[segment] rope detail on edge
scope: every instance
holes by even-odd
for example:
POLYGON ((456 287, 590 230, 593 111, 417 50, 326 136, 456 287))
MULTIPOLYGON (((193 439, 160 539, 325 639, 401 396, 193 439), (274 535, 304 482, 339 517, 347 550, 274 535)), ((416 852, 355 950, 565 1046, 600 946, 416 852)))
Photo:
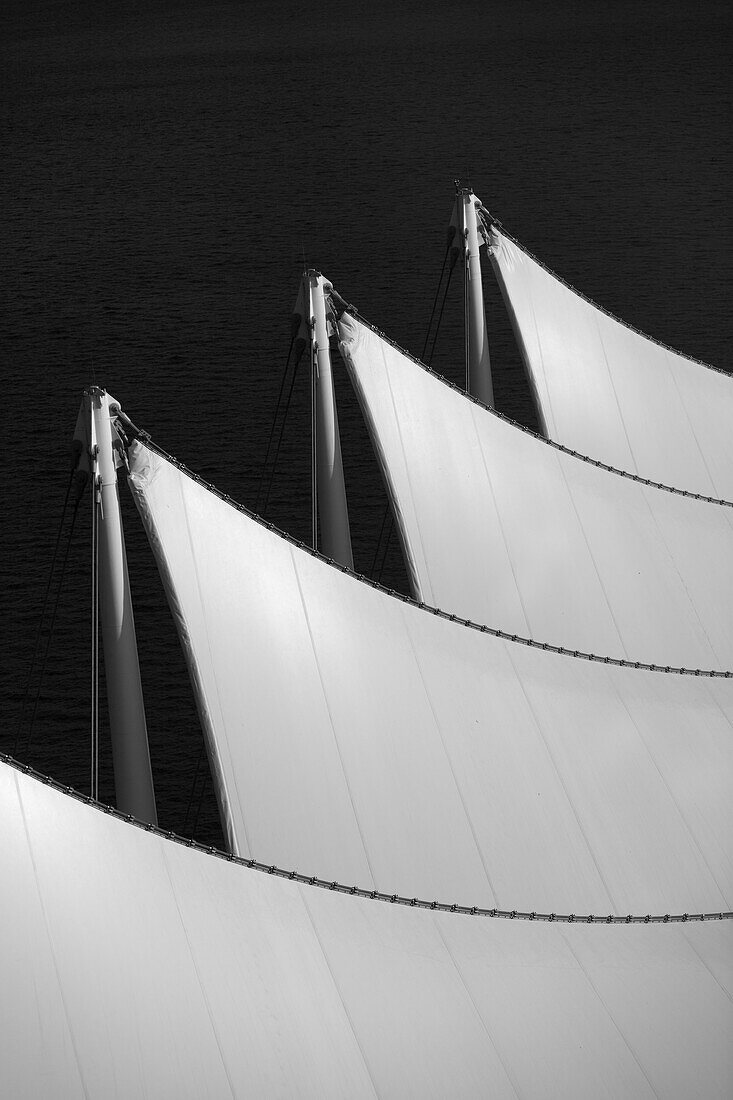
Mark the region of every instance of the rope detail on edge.
POLYGON ((93 798, 36 771, 29 765, 25 765, 4 753, 0 753, 0 760, 22 773, 26 774, 54 789, 98 810, 143 830, 201 852, 259 872, 338 893, 391 904, 453 914, 546 923, 609 924, 619 925, 636 924, 668 924, 733 920, 733 912, 728 911, 673 914, 620 915, 570 914, 518 911, 423 900, 344 884, 282 868, 253 859, 233 855, 135 819, 132 815, 123 813, 111 806, 97 802, 93 798))
MULTIPOLYGON (((392 347, 447 387, 459 393, 469 401, 501 420, 536 439, 540 442, 600 469, 659 490, 707 503, 733 508, 733 501, 712 497, 660 483, 612 466, 576 451, 556 441, 541 435, 494 408, 489 406, 434 370, 396 342, 361 314, 355 306, 348 304, 340 309, 341 314, 346 313, 363 324, 392 347)), ((727 375, 727 372, 714 367, 708 368, 727 375)), ((707 367, 707 363, 698 364, 707 367)))
POLYGON ((468 620, 416 600, 411 597, 384 586, 372 579, 351 569, 307 545, 237 502, 185 466, 181 461, 166 452, 154 442, 146 432, 139 430, 136 437, 155 453, 169 462, 192 480, 230 506, 291 544, 359 581, 396 599, 442 618, 507 641, 578 659, 604 664, 656 672, 703 677, 733 679, 733 671, 692 669, 673 666, 665 666, 584 652, 524 637, 468 620))

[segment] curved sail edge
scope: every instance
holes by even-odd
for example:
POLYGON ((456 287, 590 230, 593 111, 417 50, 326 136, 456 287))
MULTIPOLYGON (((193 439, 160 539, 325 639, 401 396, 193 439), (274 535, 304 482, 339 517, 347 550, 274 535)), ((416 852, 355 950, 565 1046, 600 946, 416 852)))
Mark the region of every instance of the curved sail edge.
POLYGON ((683 490, 732 501, 733 495, 733 379, 727 372, 702 364, 635 331, 569 287, 494 224, 489 231, 491 261, 507 306, 548 435, 559 443, 631 473, 683 490))
POLYGON ((362 320, 343 313, 339 322, 340 348, 364 415, 401 531, 416 598, 475 621, 561 647, 664 666, 733 670, 733 509, 624 478, 540 440, 473 401, 410 358, 362 320))
POLYGON ((694 925, 539 926, 396 908, 272 878, 188 848, 104 814, 0 762, 3 1002, 6 1006, 0 1036, 4 1086, 13 1097, 137 1096, 350 1096, 541 1095, 560 1090, 569 1096, 727 1095, 731 1074, 731 921, 694 925))
POLYGON ((733 892, 733 833, 728 786, 733 770, 733 679, 669 675, 571 659, 485 634, 400 600, 309 554, 221 499, 152 449, 138 443, 131 450, 131 485, 160 567, 194 681, 201 717, 221 780, 234 851, 258 860, 402 895, 498 908, 593 913, 716 911, 729 908, 733 892))

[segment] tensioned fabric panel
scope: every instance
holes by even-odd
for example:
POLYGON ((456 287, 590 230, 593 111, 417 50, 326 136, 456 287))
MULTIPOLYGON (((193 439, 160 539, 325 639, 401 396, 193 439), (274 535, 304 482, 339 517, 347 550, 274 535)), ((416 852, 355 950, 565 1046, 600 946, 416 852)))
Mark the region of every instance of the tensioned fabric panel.
POLYGON ((665 666, 733 671, 733 508, 653 488, 566 453, 477 404, 414 361, 359 320, 344 313, 339 323, 340 347, 364 413, 395 511, 417 599, 492 627, 570 649, 665 666))
POLYGON ((192 675, 232 847, 241 854, 309 874, 408 896, 512 909, 625 914, 726 909, 733 897, 733 821, 728 789, 733 770, 733 680, 660 673, 594 663, 502 640, 390 596, 317 558, 227 503, 146 446, 133 444, 131 484, 166 587, 192 675))
POLYGON ((0 967, 3 977, 0 1053, 5 1094, 14 1100, 153 1097, 199 1098, 240 1097, 499 1097, 725 1097, 731 1093, 733 1036, 730 921, 681 925, 541 925, 416 910, 338 894, 275 878, 183 846, 120 820, 0 763, 0 918, 0 967))
POLYGON ((560 281, 495 227, 491 233, 491 261, 501 287, 549 437, 581 453, 639 476, 687 491, 733 501, 733 379, 658 344, 616 320, 560 281))

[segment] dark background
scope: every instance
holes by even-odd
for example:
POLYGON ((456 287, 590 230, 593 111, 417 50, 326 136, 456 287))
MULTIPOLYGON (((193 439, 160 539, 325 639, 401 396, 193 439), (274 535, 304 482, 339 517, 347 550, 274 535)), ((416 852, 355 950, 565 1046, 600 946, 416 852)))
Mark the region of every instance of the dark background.
MULTIPOLYGON (((40 689, 49 615, 29 687, 29 675, 68 477, 68 451, 82 389, 93 381, 108 388, 159 444, 244 504, 254 505, 290 337, 290 320, 304 259, 400 344, 420 355, 443 255, 455 177, 468 178, 483 201, 529 249, 578 288, 637 327, 690 355, 724 368, 731 364, 729 325, 731 262, 727 5, 663 3, 394 3, 205 3, 148 1, 140 4, 6 3, 0 13, 2 257, 2 592, 1 749, 84 791, 89 787, 90 568, 89 501, 84 497, 70 543, 67 513, 59 548, 69 559, 40 689)), ((221 838, 195 708, 160 582, 133 509, 121 485, 153 763, 162 826, 215 843, 221 838)), ((384 509, 383 491, 353 398, 338 376, 342 432, 357 570, 370 572, 384 509)), ((299 537, 310 537, 309 389, 305 370, 297 380, 267 517, 299 537)), ((498 408, 532 426, 534 414, 491 274, 485 281, 498 408)), ((455 278, 432 365, 457 383, 463 371, 461 286, 455 278)), ((100 797, 114 800, 106 727, 103 721, 100 797)), ((403 588, 404 574, 393 542, 382 582, 403 588)))

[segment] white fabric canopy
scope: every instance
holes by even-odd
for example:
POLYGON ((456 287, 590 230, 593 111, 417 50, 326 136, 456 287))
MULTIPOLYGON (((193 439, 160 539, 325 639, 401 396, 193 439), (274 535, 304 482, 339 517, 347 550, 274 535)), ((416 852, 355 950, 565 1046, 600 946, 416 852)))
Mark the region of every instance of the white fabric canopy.
POLYGON ((611 472, 553 446, 478 405, 415 362, 358 319, 344 314, 339 323, 340 347, 361 404, 395 509, 416 598, 480 623, 567 648, 665 666, 733 671, 733 508, 669 492, 611 472))
POLYGON ((326 878, 426 899, 515 909, 622 914, 726 909, 733 898, 733 826, 729 788, 733 767, 733 679, 667 674, 594 663, 502 640, 386 595, 304 551, 221 499, 163 457, 138 442, 131 449, 133 491, 161 571, 191 670, 232 848, 242 854, 326 878))
POLYGON ((733 501, 733 379, 654 342, 613 318, 560 281, 499 230, 491 230, 491 260, 506 301, 549 437, 583 454, 651 480, 692 492, 733 501))
POLYGON ((733 1082, 731 921, 678 925, 543 925, 415 910, 336 894, 261 874, 129 825, 0 763, 0 973, 0 1058, 4 1094, 14 1100, 157 1097, 180 1100, 228 1097, 394 1098, 495 1097, 728 1097, 733 1082))

